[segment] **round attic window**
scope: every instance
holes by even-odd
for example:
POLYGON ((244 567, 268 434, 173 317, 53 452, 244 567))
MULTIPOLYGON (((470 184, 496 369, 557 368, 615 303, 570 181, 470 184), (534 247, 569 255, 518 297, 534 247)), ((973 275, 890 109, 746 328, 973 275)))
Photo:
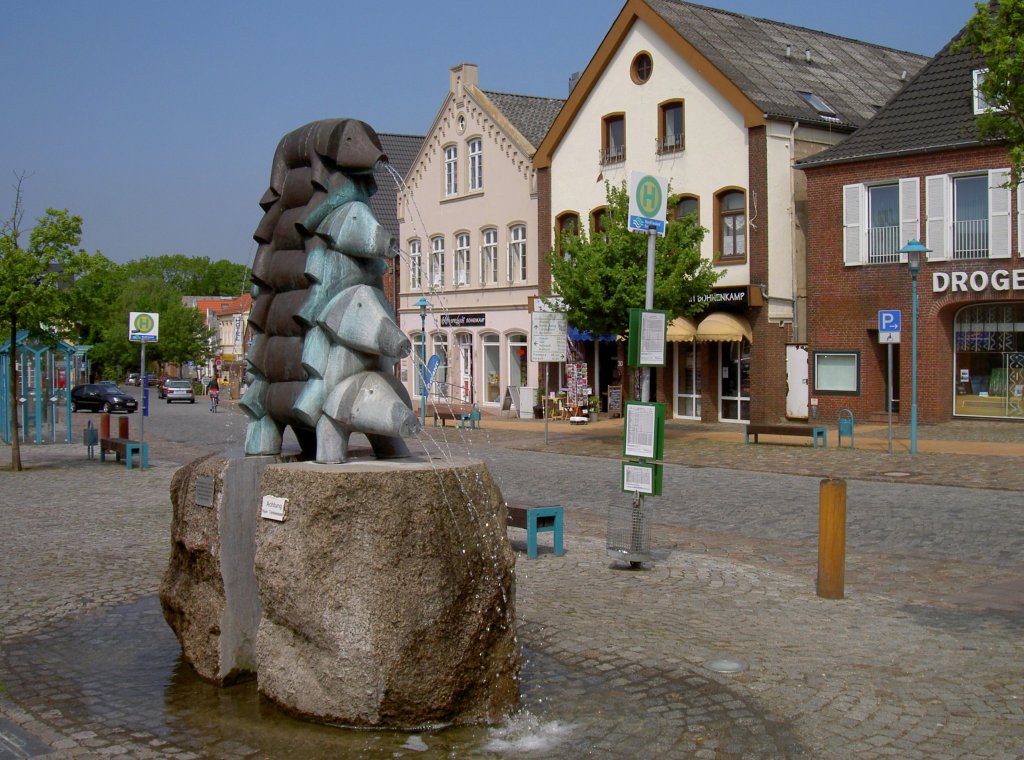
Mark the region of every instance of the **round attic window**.
POLYGON ((460 135, 465 131, 466 127, 466 120, 464 115, 459 115, 457 121, 457 128, 460 135))
POLYGON ((645 52, 640 52, 634 58, 631 65, 631 78, 635 84, 645 84, 649 79, 653 70, 653 62, 649 53, 645 52))

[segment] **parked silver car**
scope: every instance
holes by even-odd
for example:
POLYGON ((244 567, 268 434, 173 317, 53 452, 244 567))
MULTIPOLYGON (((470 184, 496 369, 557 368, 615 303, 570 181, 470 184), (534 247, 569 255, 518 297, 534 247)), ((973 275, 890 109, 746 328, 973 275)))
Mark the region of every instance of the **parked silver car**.
POLYGON ((193 388, 191 381, 186 379, 169 379, 164 382, 163 388, 167 403, 169 404, 174 401, 186 401, 190 403, 195 403, 193 388))

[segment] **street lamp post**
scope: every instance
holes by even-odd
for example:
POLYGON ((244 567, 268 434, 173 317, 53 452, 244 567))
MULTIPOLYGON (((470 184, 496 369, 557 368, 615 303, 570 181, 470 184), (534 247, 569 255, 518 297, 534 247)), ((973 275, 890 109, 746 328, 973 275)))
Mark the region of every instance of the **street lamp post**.
POLYGON ((426 378, 426 340, 425 325, 427 310, 431 304, 422 296, 417 303, 419 310, 421 321, 421 365, 419 369, 419 373, 421 394, 421 427, 425 428, 426 412, 427 385, 426 378))
POLYGON ((911 306, 912 326, 912 360, 911 393, 910 444, 910 454, 917 454, 917 418, 918 414, 917 401, 917 333, 918 299, 917 281, 921 268, 923 254, 931 251, 918 240, 914 239, 907 243, 899 252, 907 254, 908 267, 912 280, 912 302, 911 306))

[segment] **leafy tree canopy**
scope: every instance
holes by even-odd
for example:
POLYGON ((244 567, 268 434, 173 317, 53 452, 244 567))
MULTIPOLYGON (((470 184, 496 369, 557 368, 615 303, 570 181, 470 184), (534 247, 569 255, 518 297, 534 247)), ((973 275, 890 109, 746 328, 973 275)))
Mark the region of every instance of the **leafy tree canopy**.
POLYGON ((982 95, 992 109, 978 116, 977 125, 981 139, 1002 139, 1008 141, 1011 170, 1011 184, 1015 186, 1024 178, 1024 0, 994 0, 990 3, 976 3, 976 15, 969 21, 961 38, 954 46, 954 50, 975 50, 982 58, 988 70, 979 87, 982 95))
MULTIPOLYGON (((591 231, 589 235, 566 232, 559 238, 560 250, 553 250, 548 255, 555 290, 562 299, 570 326, 600 335, 627 333, 630 308, 644 307, 646 292, 647 252, 647 235, 630 231, 627 227, 629 200, 626 185, 624 181, 619 187, 606 183, 607 210, 603 231, 591 231)), ((665 236, 657 239, 655 261, 654 308, 667 311, 669 319, 694 313, 701 308, 693 303, 694 297, 709 291, 720 275, 699 253, 705 231, 693 215, 681 220, 669 220, 665 236)))

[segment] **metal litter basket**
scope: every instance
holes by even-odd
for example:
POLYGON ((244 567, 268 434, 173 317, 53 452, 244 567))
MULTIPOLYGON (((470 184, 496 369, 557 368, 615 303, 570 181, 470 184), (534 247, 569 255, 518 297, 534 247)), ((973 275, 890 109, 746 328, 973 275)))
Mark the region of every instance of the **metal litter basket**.
POLYGON ((608 556, 634 566, 651 561, 651 526, 653 522, 653 506, 651 501, 637 498, 632 503, 621 505, 610 505, 608 515, 607 548, 608 556))

